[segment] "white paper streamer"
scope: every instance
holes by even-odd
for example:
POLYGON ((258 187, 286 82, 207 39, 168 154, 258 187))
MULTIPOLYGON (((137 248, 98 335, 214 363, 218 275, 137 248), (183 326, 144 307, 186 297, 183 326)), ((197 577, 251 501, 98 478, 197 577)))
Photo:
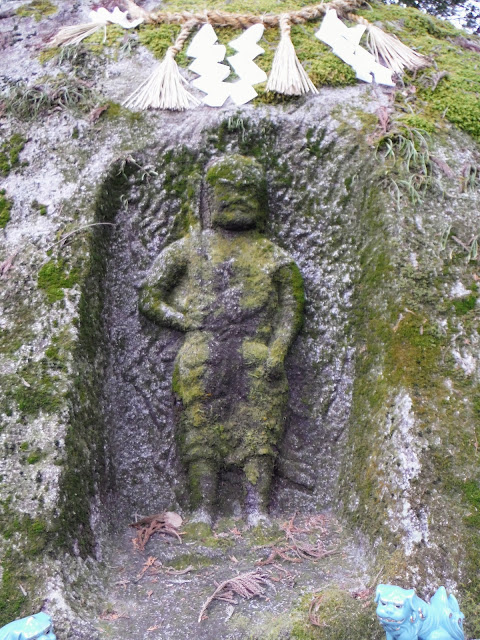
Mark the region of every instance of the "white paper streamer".
POLYGON ((338 18, 335 9, 327 10, 319 30, 314 35, 332 48, 332 52, 354 69, 357 78, 371 84, 373 75, 377 83, 388 86, 396 86, 392 79, 392 71, 377 62, 372 54, 358 44, 366 28, 363 24, 349 28, 338 18))
POLYGON ((257 66, 253 61, 257 56, 265 52, 257 43, 263 35, 264 30, 264 26, 259 23, 250 27, 239 37, 229 43, 238 53, 228 58, 228 61, 231 65, 240 79, 240 80, 231 84, 231 97, 235 104, 240 105, 247 103, 258 95, 252 85, 267 81, 267 74, 257 66))
POLYGON ((96 10, 92 10, 89 14, 90 21, 99 24, 105 24, 109 23, 116 24, 126 29, 134 28, 143 22, 143 17, 132 21, 128 21, 127 15, 128 11, 122 12, 117 5, 111 12, 102 7, 96 10))
POLYGON ((192 82, 193 86, 206 94, 202 101, 209 106, 216 107, 223 106, 230 94, 230 84, 223 82, 230 74, 230 67, 221 63, 224 59, 227 47, 216 43, 218 38, 211 24, 205 24, 196 34, 187 50, 186 55, 195 59, 188 68, 200 76, 192 82))

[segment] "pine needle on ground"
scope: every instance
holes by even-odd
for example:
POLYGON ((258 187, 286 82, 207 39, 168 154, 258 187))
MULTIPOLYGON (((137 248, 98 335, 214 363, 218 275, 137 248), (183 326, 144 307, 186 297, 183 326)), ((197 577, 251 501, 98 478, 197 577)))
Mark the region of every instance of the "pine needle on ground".
POLYGON ((235 594, 245 599, 250 599, 256 596, 264 597, 265 591, 265 585, 269 585, 270 581, 268 576, 258 569, 254 571, 245 573, 220 583, 214 593, 207 599, 202 608, 199 615, 198 622, 201 622, 206 610, 213 600, 220 600, 232 604, 237 604, 235 598, 235 594))
POLYGON ((182 541, 178 530, 181 526, 183 521, 180 515, 173 512, 165 512, 146 517, 129 525, 137 530, 137 534, 133 541, 134 547, 141 551, 145 550, 146 544, 154 533, 158 533, 161 535, 174 537, 178 539, 181 544, 182 541))

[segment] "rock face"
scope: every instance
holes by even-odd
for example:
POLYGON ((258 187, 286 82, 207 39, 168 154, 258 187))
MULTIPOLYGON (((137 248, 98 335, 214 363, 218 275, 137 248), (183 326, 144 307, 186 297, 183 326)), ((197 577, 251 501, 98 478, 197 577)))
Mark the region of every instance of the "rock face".
MULTIPOLYGON (((1 560, 0 624, 45 606, 54 617, 59 638, 95 638, 98 616, 110 606, 101 597, 117 552, 127 567, 128 525, 136 516, 171 510, 190 515, 186 458, 176 439, 175 362, 184 340, 182 332, 151 322, 138 309, 141 289, 157 256, 198 233, 203 207, 205 172, 209 162, 235 153, 255 160, 266 174, 269 207, 261 237, 299 267, 306 293, 303 325, 284 360, 289 396, 282 398, 283 438, 278 443, 269 510, 274 522, 297 512, 305 518, 330 509, 358 538, 345 547, 359 565, 360 584, 332 565, 332 580, 324 575, 325 600, 347 616, 324 631, 308 626, 305 599, 320 588, 312 569, 298 569, 298 591, 282 603, 293 615, 276 630, 263 617, 261 631, 252 618, 242 627, 212 617, 218 637, 320 638, 362 637, 380 637, 361 607, 351 609, 347 589, 391 581, 427 596, 442 584, 455 593, 466 616, 467 635, 478 638, 478 510, 480 506, 478 463, 479 370, 477 233, 480 224, 477 143, 454 128, 425 131, 397 120, 389 91, 358 86, 322 90, 320 95, 275 106, 134 115, 112 104, 100 120, 58 110, 32 121, 7 113, 1 116, 2 131, 1 260, 0 324, 1 560)), ((222 471, 218 492, 220 527, 242 513, 242 478, 237 468, 222 471)), ((212 550, 214 536, 204 533, 197 561, 218 563, 225 577, 233 552, 212 550)), ((8 91, 22 77, 17 58, 24 44, 8 43, 8 91)), ((109 631, 119 638, 145 633, 138 619, 109 631)), ((198 610, 210 591, 196 583, 189 594, 198 610)), ((25 38, 37 28, 32 16, 19 25, 25 38)), ((107 77, 102 82, 110 100, 119 98, 107 77)), ((249 538, 245 558, 261 542, 249 538)), ((163 562, 174 561, 163 548, 156 548, 163 562)), ((32 50, 30 72, 41 69, 32 50)), ((178 620, 187 625, 188 614, 178 609, 178 620)), ((142 565, 130 567, 132 582, 142 565)), ((67 21, 65 6, 56 20, 67 21)), ((177 394, 185 401, 188 384, 177 394)), ((272 599, 270 616, 281 601, 272 599)), ((171 607, 179 603, 160 594, 171 607)), ((39 36, 48 30, 42 19, 39 36)))

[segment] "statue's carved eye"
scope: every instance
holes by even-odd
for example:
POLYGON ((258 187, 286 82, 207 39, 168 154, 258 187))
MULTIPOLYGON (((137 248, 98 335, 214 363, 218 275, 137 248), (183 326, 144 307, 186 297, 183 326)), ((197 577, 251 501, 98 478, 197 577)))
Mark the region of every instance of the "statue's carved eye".
POLYGON ((403 605, 401 604, 397 604, 395 605, 397 609, 401 609, 403 605))
POLYGON ((381 602, 382 606, 386 606, 387 602, 386 604, 386 601, 381 600, 381 602))

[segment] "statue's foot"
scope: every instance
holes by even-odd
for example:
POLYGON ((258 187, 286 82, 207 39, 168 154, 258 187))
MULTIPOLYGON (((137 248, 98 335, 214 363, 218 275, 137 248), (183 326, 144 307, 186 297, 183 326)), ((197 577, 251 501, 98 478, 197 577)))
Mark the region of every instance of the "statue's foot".
POLYGON ((247 524, 248 528, 253 528, 261 525, 270 526, 270 520, 267 514, 263 512, 257 511, 250 512, 247 516, 247 524))
POLYGON ((189 520, 192 523, 203 523, 207 525, 211 528, 212 524, 212 516, 208 510, 204 508, 200 508, 195 510, 189 520))

